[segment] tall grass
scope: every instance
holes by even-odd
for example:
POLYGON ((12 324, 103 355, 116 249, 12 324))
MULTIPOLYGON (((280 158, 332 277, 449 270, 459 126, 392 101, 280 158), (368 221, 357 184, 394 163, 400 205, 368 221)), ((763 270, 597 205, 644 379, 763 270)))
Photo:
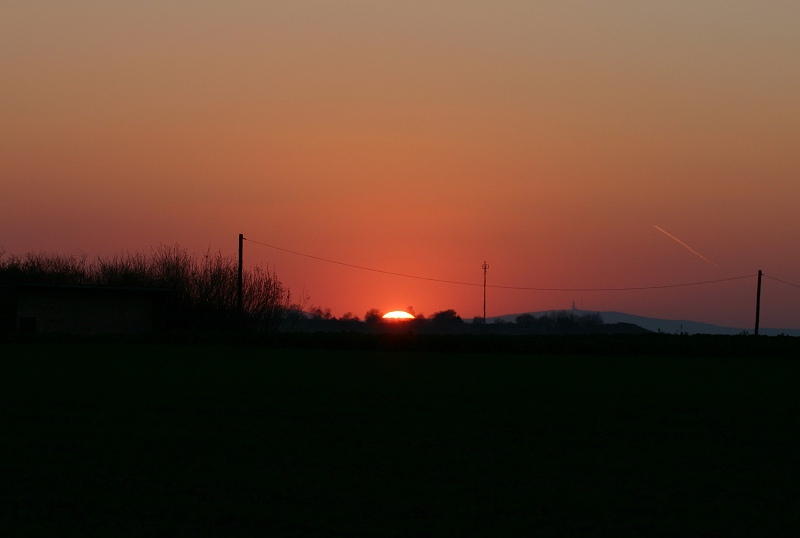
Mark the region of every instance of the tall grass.
POLYGON ((168 289, 167 321, 171 328, 185 330, 231 330, 237 327, 268 332, 276 330, 289 311, 293 309, 290 290, 282 284, 273 270, 256 266, 243 272, 242 300, 243 305, 241 318, 237 308, 238 263, 234 258, 208 252, 198 258, 179 246, 162 245, 153 249, 149 256, 139 253, 118 254, 111 257, 99 257, 92 263, 87 262, 86 256, 65 256, 57 254, 29 253, 22 256, 0 256, 0 285, 21 284, 85 285, 168 289))

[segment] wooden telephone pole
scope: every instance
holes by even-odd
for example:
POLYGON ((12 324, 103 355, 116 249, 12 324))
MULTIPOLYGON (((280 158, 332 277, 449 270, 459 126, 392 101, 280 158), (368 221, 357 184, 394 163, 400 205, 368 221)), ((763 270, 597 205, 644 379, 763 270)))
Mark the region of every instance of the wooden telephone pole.
POLYGON ((243 234, 239 234, 238 239, 238 262, 237 285, 237 324, 241 326, 243 310, 243 234))
POLYGON ((759 270, 758 273, 757 296, 756 307, 756 313, 754 335, 758 336, 759 332, 760 308, 761 297, 762 271, 763 270, 759 270))
POLYGON ((484 281, 483 284, 483 324, 486 325, 486 276, 489 265, 485 261, 482 265, 484 281))

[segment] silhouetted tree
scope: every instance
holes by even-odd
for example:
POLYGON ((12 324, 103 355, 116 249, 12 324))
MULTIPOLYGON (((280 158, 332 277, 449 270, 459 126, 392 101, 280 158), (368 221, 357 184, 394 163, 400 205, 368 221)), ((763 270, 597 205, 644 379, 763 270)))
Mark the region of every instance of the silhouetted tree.
POLYGON ((588 312, 579 316, 579 320, 582 327, 586 329, 596 328, 604 325, 604 321, 600 313, 593 312, 588 312))
POLYGON ((381 320, 382 316, 381 312, 377 309, 372 308, 365 313, 364 320, 367 323, 375 323, 381 320))
POLYGON ((461 317, 453 309, 449 309, 434 313, 431 318, 432 321, 436 323, 462 323, 463 321, 461 317))
POLYGON ((311 319, 316 320, 330 320, 333 318, 330 307, 323 309, 320 307, 314 307, 309 310, 309 315, 311 319))
POLYGON ((516 325, 521 328, 525 328, 530 329, 536 327, 536 319, 534 315, 530 314, 523 314, 516 317, 515 320, 516 325))

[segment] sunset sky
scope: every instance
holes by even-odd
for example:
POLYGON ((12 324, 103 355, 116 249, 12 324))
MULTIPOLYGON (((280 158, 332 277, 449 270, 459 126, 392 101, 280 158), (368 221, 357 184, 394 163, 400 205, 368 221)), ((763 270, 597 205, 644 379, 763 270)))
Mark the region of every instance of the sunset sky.
MULTIPOLYGON (((661 286, 764 274, 761 326, 800 328, 800 288, 773 279, 800 284, 800 2, 795 0, 455 1, 77 1, 6 0, 0 4, 0 245, 6 256, 34 251, 105 256, 176 243, 199 255, 210 249, 235 257, 239 232, 245 235, 245 263, 271 266, 297 297, 307 293, 309 305, 331 308, 334 315, 413 308, 424 315, 453 307, 464 319, 483 314, 483 288, 399 277, 332 264, 267 247, 254 241, 344 263, 429 278, 483 284, 481 264, 487 261, 490 286, 585 289, 661 286)), ((635 291, 551 291, 488 289, 487 316, 577 307, 753 328, 756 277, 706 285, 635 291)))

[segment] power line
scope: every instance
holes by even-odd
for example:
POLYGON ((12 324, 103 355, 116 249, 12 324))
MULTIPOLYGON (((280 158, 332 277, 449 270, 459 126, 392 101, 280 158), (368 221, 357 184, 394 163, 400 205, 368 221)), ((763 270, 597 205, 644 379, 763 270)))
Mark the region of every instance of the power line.
MULTIPOLYGON (((634 291, 695 286, 752 278, 756 274, 751 274, 729 278, 676 284, 648 286, 604 288, 555 288, 485 285, 488 288, 523 291, 553 291, 576 292, 600 292, 623 291, 634 291)), ((245 240, 270 248, 292 254, 342 266, 394 276, 451 284, 478 287, 485 284, 456 281, 419 276, 377 269, 338 261, 295 251, 244 237, 245 240)))
POLYGON ((353 268, 368 271, 402 277, 430 281, 459 285, 474 286, 481 286, 481 284, 456 281, 441 279, 417 276, 366 267, 328 259, 291 250, 279 247, 254 240, 245 238, 245 240, 264 246, 277 250, 325 262, 353 268))
POLYGON ((800 285, 773 277, 765 274, 763 274, 763 276, 790 286, 800 288, 800 285))
POLYGON ((549 288, 527 287, 503 286, 496 285, 487 287, 513 290, 536 291, 558 291, 583 292, 629 291, 673 288, 694 286, 731 281, 755 277, 755 274, 741 276, 722 279, 676 284, 647 286, 631 287, 603 288, 549 288))

